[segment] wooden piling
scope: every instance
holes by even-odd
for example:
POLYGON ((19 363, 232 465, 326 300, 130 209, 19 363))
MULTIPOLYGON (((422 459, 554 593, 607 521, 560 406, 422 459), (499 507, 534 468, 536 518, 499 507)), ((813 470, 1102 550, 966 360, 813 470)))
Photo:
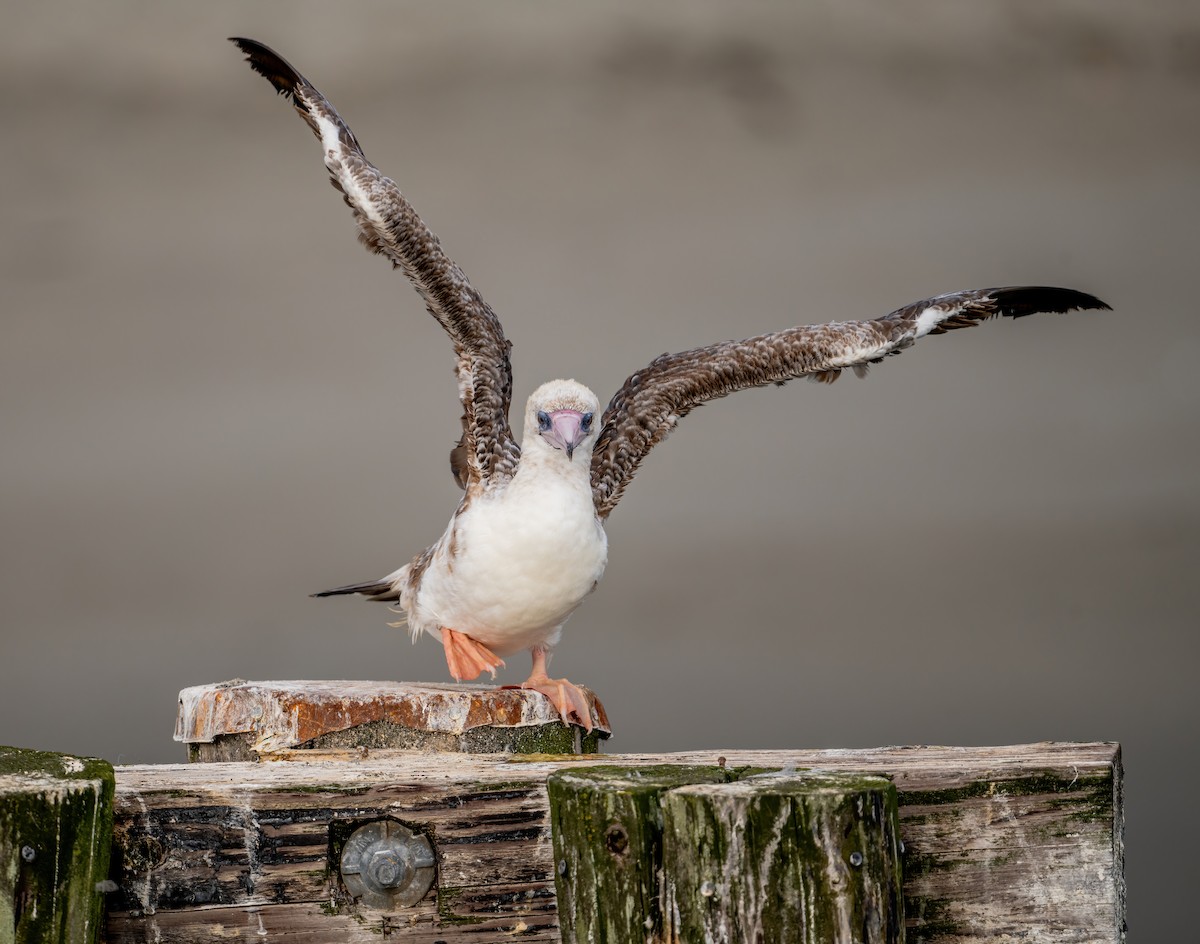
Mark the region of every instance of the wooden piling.
POLYGON ((547 783, 555 861, 555 882, 562 939, 567 944, 601 941, 706 942, 721 944, 762 941, 774 944, 897 944, 904 939, 896 790, 885 777, 843 772, 761 772, 760 768, 689 766, 621 767, 571 768, 551 775, 547 783))
POLYGON ((555 885, 563 944, 583 944, 587 942, 660 940, 664 926, 662 906, 663 817, 662 797, 669 789, 691 783, 726 783, 733 773, 717 766, 682 766, 664 765, 643 768, 609 767, 574 768, 550 775, 547 783, 555 864, 555 885))
POLYGON ((904 937, 897 797, 893 784, 884 777, 846 773, 790 772, 755 776, 730 784, 698 784, 670 790, 663 797, 664 841, 663 871, 669 942, 705 941, 717 944, 902 944, 904 937))
POLYGON ((113 819, 114 774, 112 766, 103 760, 0 746, 0 941, 14 941, 18 944, 90 944, 97 941, 102 925, 102 898, 106 891, 113 819))

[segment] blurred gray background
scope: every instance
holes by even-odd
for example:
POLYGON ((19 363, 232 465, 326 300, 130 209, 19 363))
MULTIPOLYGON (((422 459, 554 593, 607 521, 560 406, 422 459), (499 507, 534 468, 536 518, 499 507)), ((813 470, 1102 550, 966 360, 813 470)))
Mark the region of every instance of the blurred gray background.
MULTIPOLYGON (((447 678, 440 645, 411 645, 377 604, 309 600, 311 590, 386 573, 438 536, 458 497, 446 465, 458 418, 449 345, 401 275, 361 249, 308 130, 224 38, 244 34, 274 45, 332 98, 377 164, 395 178, 501 316, 515 346, 516 410, 541 380, 572 375, 606 397, 658 353, 807 322, 873 316, 942 290, 1041 282, 1094 291, 1116 310, 995 323, 928 341, 857 380, 746 392, 699 410, 648 461, 610 522, 609 574, 567 628, 554 669, 598 690, 615 725, 611 751, 1114 739, 1125 745, 1131 931, 1137 941, 1179 932, 1195 881, 1200 825, 1178 815, 1197 767, 1196 625, 1200 625, 1199 332, 1195 283, 1200 211, 1200 5, 1180 2, 838 2, 807 4, 97 4, 11 5, 0 37, 3 339, 0 345, 1 743, 107 756, 122 763, 182 760, 171 734, 178 688, 230 678, 447 678)), ((528 664, 516 657, 502 680, 520 681, 528 664)))

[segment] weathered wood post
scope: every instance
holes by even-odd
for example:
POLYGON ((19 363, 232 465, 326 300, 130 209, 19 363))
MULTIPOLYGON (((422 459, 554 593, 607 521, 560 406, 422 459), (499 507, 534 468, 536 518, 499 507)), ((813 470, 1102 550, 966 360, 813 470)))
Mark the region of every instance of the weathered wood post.
POLYGON ((695 784, 670 791, 663 797, 665 904, 671 930, 670 941, 722 944, 900 944, 904 939, 901 863, 896 789, 885 777, 839 773, 803 772, 754 776, 730 785, 695 784))
POLYGON ((365 681, 249 681, 239 680, 189 687, 180 692, 174 740, 186 743, 190 762, 253 761, 283 751, 345 749, 360 750, 399 749, 437 752, 583 754, 597 753, 600 741, 610 736, 609 723, 601 702, 585 688, 594 727, 590 733, 563 723, 547 698, 533 691, 477 685, 365 681))
POLYGON ((619 767, 574 768, 550 775, 547 782, 556 873, 556 891, 563 944, 599 941, 630 942, 659 938, 663 931, 662 890, 663 829, 662 795, 671 788, 690 783, 725 783, 733 774, 718 766, 660 766, 635 769, 619 767))
POLYGON ((865 774, 825 772, 756 773, 752 770, 679 766, 639 768, 576 768, 553 774, 548 781, 560 924, 565 944, 617 941, 801 944, 895 944, 904 940, 904 927, 897 791, 887 778, 865 774))
POLYGON ((14 941, 18 944, 88 944, 97 940, 102 924, 102 899, 106 890, 113 821, 114 772, 111 765, 102 760, 0 746, 0 941, 14 941))

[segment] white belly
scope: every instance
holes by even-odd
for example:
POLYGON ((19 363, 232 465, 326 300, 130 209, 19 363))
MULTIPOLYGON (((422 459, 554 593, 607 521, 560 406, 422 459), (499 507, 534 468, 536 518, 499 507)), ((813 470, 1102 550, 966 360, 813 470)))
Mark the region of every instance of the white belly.
POLYGON ((541 643, 555 644, 563 623, 603 576, 607 554, 606 536, 595 516, 590 490, 569 482, 541 483, 535 488, 522 488, 516 483, 499 495, 478 496, 451 525, 422 580, 410 621, 414 628, 436 633, 441 626, 464 632, 503 655, 541 643))

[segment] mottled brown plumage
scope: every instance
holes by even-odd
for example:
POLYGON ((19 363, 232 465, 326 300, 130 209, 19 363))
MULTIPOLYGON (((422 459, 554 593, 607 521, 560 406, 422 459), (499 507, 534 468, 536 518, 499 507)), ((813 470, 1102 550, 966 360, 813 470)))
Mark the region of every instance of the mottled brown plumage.
POLYGON ((395 184, 368 161, 353 133, 322 94, 276 52, 253 40, 234 37, 233 41, 247 56, 250 65, 290 100, 323 145, 325 162, 333 185, 342 193, 359 226, 359 239, 369 250, 381 254, 403 270, 453 342, 460 395, 464 409, 462 438, 450 458, 455 478, 463 488, 505 482, 514 472, 520 451, 509 425, 508 414, 512 385, 509 343, 498 319, 395 184), (329 140, 332 127, 337 141, 329 140))
POLYGON ((650 449, 664 439, 679 420, 698 405, 742 389, 786 382, 802 377, 822 383, 833 383, 847 367, 862 377, 868 366, 905 349, 924 333, 934 334, 974 325, 997 315, 1019 317, 1037 312, 1063 312, 1077 308, 1109 308, 1106 304, 1086 293, 1051 287, 1009 287, 957 292, 910 304, 878 319, 796 327, 743 340, 731 340, 675 354, 664 354, 627 379, 607 406, 592 459, 593 496, 598 515, 602 520, 612 511, 650 449), (931 320, 940 319, 924 332, 918 329, 922 315, 931 320))

